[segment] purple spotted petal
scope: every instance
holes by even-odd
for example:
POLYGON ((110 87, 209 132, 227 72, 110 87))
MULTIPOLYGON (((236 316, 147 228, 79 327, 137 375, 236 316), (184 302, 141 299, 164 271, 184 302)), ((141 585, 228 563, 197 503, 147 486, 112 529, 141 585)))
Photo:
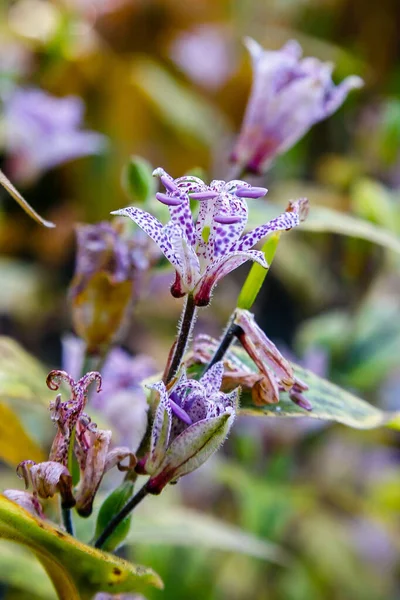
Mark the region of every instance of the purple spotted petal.
POLYGON ((169 210, 172 222, 180 228, 182 229, 191 245, 194 245, 196 241, 195 227, 190 207, 190 203, 188 195, 180 192, 181 203, 175 206, 169 205, 169 210))
POLYGON ((189 243, 184 233, 179 227, 174 224, 170 224, 164 227, 164 231, 168 237, 172 249, 173 263, 176 267, 182 279, 181 283, 183 286, 186 292, 193 290, 197 283, 200 277, 200 267, 199 260, 193 248, 189 243))
POLYGON ((266 224, 256 228, 242 237, 235 246, 235 250, 240 251, 247 251, 250 249, 262 239, 271 233, 276 231, 289 230, 299 225, 306 213, 307 201, 304 199, 290 205, 291 210, 283 213, 266 224))
POLYGON ((150 448, 150 465, 150 469, 155 467, 164 455, 169 443, 171 429, 172 413, 166 388, 163 382, 158 382, 149 386, 149 389, 155 389, 159 394, 159 401, 154 418, 152 429, 150 448))
POLYGON ((228 198, 224 197, 218 208, 218 220, 214 219, 211 227, 211 231, 207 245, 208 249, 207 256, 211 259, 217 259, 228 253, 235 245, 239 239, 247 223, 248 214, 247 203, 243 200, 230 195, 228 198), (236 218, 235 222, 229 222, 229 219, 233 214, 236 218), (224 225, 222 217, 226 217, 228 222, 224 225))
POLYGON ((126 216, 130 218, 155 242, 166 257, 176 268, 180 268, 181 264, 179 260, 175 255, 171 242, 162 224, 153 216, 145 211, 142 210, 135 207, 129 207, 112 212, 111 214, 122 216, 126 216))
POLYGON ((217 363, 210 369, 201 377, 200 382, 205 388, 207 394, 211 394, 219 391, 221 387, 224 370, 223 361, 217 363))
POLYGON ((210 301, 213 289, 220 279, 249 260, 255 261, 265 268, 269 267, 262 252, 254 250, 249 250, 245 252, 239 251, 235 251, 213 262, 206 270, 196 289, 194 296, 194 301, 197 306, 207 306, 210 301))
POLYGON ((196 422, 206 418, 207 414, 207 400, 204 394, 204 389, 199 393, 193 392, 188 398, 186 403, 187 407, 187 412, 192 420, 192 422, 196 422))

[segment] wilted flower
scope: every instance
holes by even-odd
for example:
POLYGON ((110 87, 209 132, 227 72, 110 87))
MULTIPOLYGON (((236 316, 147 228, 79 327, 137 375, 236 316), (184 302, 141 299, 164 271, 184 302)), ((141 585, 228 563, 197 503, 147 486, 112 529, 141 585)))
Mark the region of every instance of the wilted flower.
MULTIPOLYGON (((224 361, 225 370, 223 380, 223 389, 230 389, 234 386, 239 385, 245 389, 251 390, 252 399, 255 405, 275 404, 279 402, 281 392, 286 391, 293 402, 308 411, 312 410, 312 405, 303 394, 309 387, 295 376, 292 366, 282 355, 277 348, 256 323, 252 314, 246 310, 236 309, 233 323, 237 326, 236 336, 257 368, 258 372, 232 353, 228 352, 225 356, 224 361)), ((193 349, 193 353, 187 364, 189 365, 197 363, 208 364, 216 350, 219 342, 208 336, 202 335, 196 338, 193 349)))
POLYGON ((10 489, 4 491, 3 495, 37 517, 44 518, 44 514, 40 503, 35 493, 30 493, 25 491, 10 489))
MULTIPOLYGON (((148 419, 148 402, 141 382, 156 373, 156 364, 150 357, 143 355, 132 356, 117 346, 109 352, 102 368, 102 390, 91 398, 91 407, 112 426, 114 443, 126 445, 135 452, 142 440, 146 431, 148 419)), ((68 336, 62 339, 63 356, 62 361, 64 369, 75 377, 81 372, 84 358, 85 348, 84 342, 75 336, 68 336)))
POLYGON ((29 181, 36 178, 43 172, 72 159, 102 152, 105 147, 106 138, 98 133, 80 129, 83 117, 84 106, 82 101, 79 97, 71 96, 60 98, 52 96, 37 88, 17 89, 5 97, 2 116, 4 137, 3 142, 5 151, 9 157, 9 170, 12 176, 21 181, 29 181))
POLYGON ((86 342, 89 353, 100 353, 115 340, 122 328, 137 293, 142 273, 149 267, 153 258, 148 251, 147 238, 143 240, 140 236, 135 236, 129 240, 125 239, 120 222, 113 226, 106 221, 93 225, 78 225, 77 230, 77 253, 75 273, 70 290, 70 295, 73 309, 72 313, 75 330, 86 342))
MULTIPOLYGON (((90 516, 92 509, 93 500, 104 474, 115 465, 121 470, 131 470, 136 462, 134 455, 125 447, 110 449, 111 432, 97 429, 96 425, 84 411, 88 396, 88 388, 92 382, 97 381, 99 391, 101 384, 100 373, 94 372, 88 373, 76 382, 64 371, 51 371, 47 379, 48 388, 58 390, 62 381, 71 387, 71 398, 63 402, 60 394, 50 406, 52 420, 57 424, 57 431, 49 455, 49 460, 38 464, 30 460, 25 460, 17 466, 17 474, 24 479, 26 487, 31 486, 33 491, 32 507, 41 498, 45 499, 53 497, 56 493, 60 493, 62 508, 70 508, 75 506, 81 516, 90 516), (72 444, 80 469, 80 479, 76 489, 73 489, 72 477, 67 465, 72 444), (128 458, 128 466, 123 466, 121 462, 128 458)), ((15 495, 15 490, 7 490, 7 496, 22 505, 27 503, 27 497, 15 495)))
POLYGON ((168 193, 156 193, 157 199, 168 206, 171 220, 164 226, 152 215, 136 207, 129 207, 113 212, 113 214, 128 216, 152 238, 176 270, 176 278, 171 289, 172 296, 181 297, 187 294, 193 294, 195 306, 205 306, 209 304, 213 289, 219 280, 248 260, 256 261, 264 267, 268 267, 263 252, 251 249, 263 238, 274 231, 288 230, 298 225, 307 213, 307 201, 303 199, 290 203, 287 211, 276 218, 246 234, 242 235, 247 223, 248 212, 246 198, 260 198, 268 191, 264 188, 254 187, 244 181, 236 180, 228 182, 213 180, 208 187, 200 178, 190 176, 174 179, 160 168, 153 173, 159 176, 168 193), (200 208, 196 221, 192 217, 190 200, 200 200, 200 208))
POLYGON ((277 348, 256 323, 253 314, 246 310, 236 309, 234 323, 239 326, 238 338, 246 351, 259 369, 261 377, 252 390, 253 401, 258 405, 262 404, 279 402, 279 395, 280 391, 288 392, 290 399, 301 407, 307 410, 313 410, 310 402, 303 396, 303 392, 307 390, 308 386, 299 380, 294 374, 292 366, 282 355, 277 348))
POLYGON ((251 38, 246 38, 246 44, 253 62, 253 86, 240 134, 231 157, 232 161, 240 165, 244 170, 261 174, 266 171, 275 157, 291 148, 313 125, 334 113, 343 103, 351 89, 362 87, 363 82, 358 76, 349 76, 336 87, 331 76, 333 67, 332 63, 323 63, 315 58, 301 59, 302 49, 296 41, 289 41, 280 51, 267 51, 251 38))
POLYGON ((182 373, 177 380, 168 389, 162 381, 148 386, 159 394, 159 403, 155 412, 151 434, 150 449, 147 457, 138 464, 137 470, 149 474, 150 478, 146 486, 149 493, 158 494, 170 482, 175 482, 180 477, 193 471, 203 464, 220 446, 226 438, 233 423, 238 403, 239 387, 227 395, 220 391, 223 374, 223 363, 218 363, 199 380, 187 379, 186 373, 182 373))

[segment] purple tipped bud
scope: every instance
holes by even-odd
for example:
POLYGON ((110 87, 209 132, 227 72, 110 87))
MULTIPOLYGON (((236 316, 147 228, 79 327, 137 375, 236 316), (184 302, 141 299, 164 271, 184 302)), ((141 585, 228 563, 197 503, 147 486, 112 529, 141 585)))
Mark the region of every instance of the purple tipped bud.
POLYGON ((190 194, 191 199, 196 200, 209 200, 214 199, 219 196, 218 192, 216 192, 209 190, 211 191, 198 192, 190 194))
POLYGON ((268 190, 266 188, 260 187, 252 187, 250 188, 245 187, 241 188, 238 188, 235 193, 236 196, 240 198, 255 198, 253 199, 259 198, 265 196, 268 190))
POLYGON ((181 205, 183 200, 163 193, 158 192, 156 195, 157 200, 158 200, 162 203, 168 206, 177 206, 181 205))
POLYGON ((162 183, 167 190, 167 191, 171 192, 175 192, 178 189, 173 180, 169 177, 165 175, 162 175, 160 178, 161 183, 162 183))
POLYGON ((243 217, 236 215, 238 216, 232 215, 227 215, 219 214, 221 215, 217 215, 214 217, 214 221, 220 224, 224 224, 225 225, 237 223, 241 221, 243 217))

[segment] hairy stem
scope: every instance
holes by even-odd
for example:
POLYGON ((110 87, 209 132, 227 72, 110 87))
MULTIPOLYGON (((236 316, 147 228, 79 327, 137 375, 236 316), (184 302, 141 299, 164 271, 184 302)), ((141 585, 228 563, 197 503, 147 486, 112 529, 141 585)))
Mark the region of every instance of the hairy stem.
POLYGON ((98 548, 102 548, 102 547, 106 541, 116 528, 129 514, 148 494, 147 484, 145 484, 128 502, 113 518, 108 524, 94 544, 94 547, 98 548))
POLYGON ((187 297, 184 309, 183 310, 179 331, 172 359, 167 372, 163 379, 167 385, 178 370, 180 366, 190 338, 195 321, 197 312, 197 308, 194 303, 193 295, 189 294, 187 297))

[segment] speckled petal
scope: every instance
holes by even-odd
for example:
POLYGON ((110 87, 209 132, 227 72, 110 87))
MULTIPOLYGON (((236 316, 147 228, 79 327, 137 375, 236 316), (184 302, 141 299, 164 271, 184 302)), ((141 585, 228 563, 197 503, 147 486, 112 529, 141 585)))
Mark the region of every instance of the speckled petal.
POLYGON ((235 245, 239 239, 246 225, 248 216, 248 210, 246 201, 229 194, 227 194, 221 197, 221 201, 218 207, 218 217, 234 215, 240 219, 234 223, 230 223, 224 224, 214 220, 212 224, 209 239, 207 245, 208 250, 207 257, 214 260, 227 254, 235 245))
POLYGON ((210 369, 201 377, 200 382, 204 387, 207 395, 214 394, 219 391, 221 387, 224 370, 223 362, 221 361, 217 363, 210 369))
POLYGON ((155 242, 166 257, 177 269, 181 266, 175 257, 171 242, 168 236, 168 230, 153 216, 145 211, 142 210, 135 207, 129 207, 112 212, 111 214, 122 216, 126 216, 130 218, 155 242))
POLYGON ((289 230, 299 225, 300 223, 306 215, 306 210, 307 202, 304 198, 300 200, 290 204, 288 210, 266 224, 258 227, 243 236, 237 243, 234 249, 237 251, 246 251, 250 249, 262 239, 271 233, 276 231, 289 230))
POLYGON ((168 394, 165 386, 163 382, 158 382, 149 386, 149 389, 155 389, 159 394, 159 403, 155 414, 152 428, 149 458, 145 465, 149 473, 153 472, 157 467, 164 455, 168 446, 170 436, 172 417, 172 413, 169 402, 168 394))
POLYGON ((239 251, 234 251, 214 262, 207 268, 203 276, 197 286, 194 296, 194 300, 197 306, 207 306, 210 301, 213 289, 220 279, 224 277, 229 273, 240 266, 248 260, 256 261, 265 268, 269 267, 262 252, 254 250, 249 250, 245 252, 239 251))

